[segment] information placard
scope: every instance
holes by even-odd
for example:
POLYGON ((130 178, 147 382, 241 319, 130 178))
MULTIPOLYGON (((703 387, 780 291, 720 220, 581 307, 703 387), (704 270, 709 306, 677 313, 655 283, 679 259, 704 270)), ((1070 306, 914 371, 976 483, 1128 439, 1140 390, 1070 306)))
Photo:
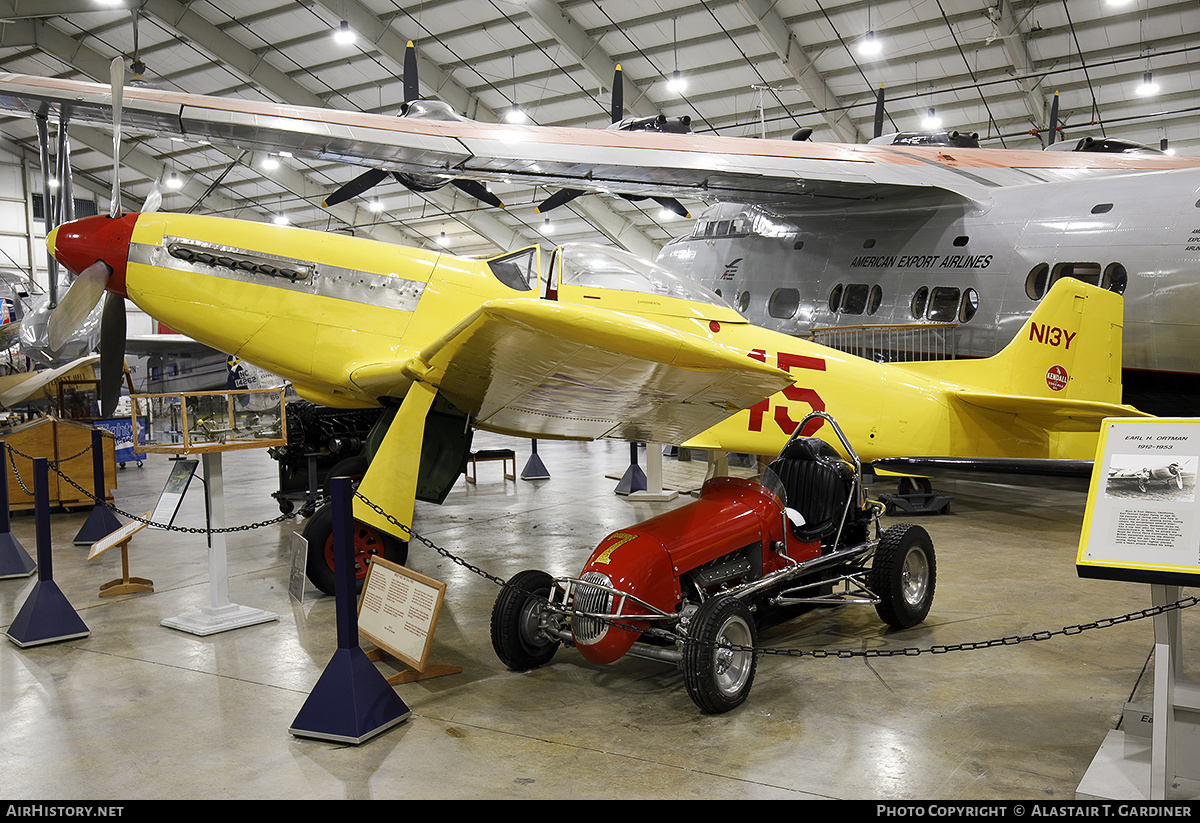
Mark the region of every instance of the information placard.
POLYGON ((198 465, 198 460, 177 460, 172 466, 172 470, 150 518, 152 522, 151 529, 161 529, 172 524, 184 495, 188 487, 198 465))
POLYGON ((359 634, 393 656, 419 672, 425 671, 427 657, 446 585, 392 562, 372 556, 359 602, 358 622, 359 634))
POLYGON ((1183 586, 1200 585, 1200 506, 1196 494, 1196 476, 1200 461, 1200 418, 1112 418, 1103 422, 1076 563, 1080 577, 1183 586))

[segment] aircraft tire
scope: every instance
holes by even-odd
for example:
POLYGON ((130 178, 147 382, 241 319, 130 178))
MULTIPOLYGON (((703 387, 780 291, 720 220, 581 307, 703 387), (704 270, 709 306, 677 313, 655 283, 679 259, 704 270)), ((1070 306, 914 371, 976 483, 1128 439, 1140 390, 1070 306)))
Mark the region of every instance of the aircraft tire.
MULTIPOLYGON (((306 574, 311 583, 324 593, 330 595, 335 594, 335 577, 333 565, 333 527, 332 504, 326 503, 319 507, 306 524, 302 533, 307 543, 307 561, 306 574)), ((406 563, 408 551, 407 542, 355 520, 352 529, 354 573, 356 591, 361 591, 371 557, 376 555, 400 565, 406 563)))

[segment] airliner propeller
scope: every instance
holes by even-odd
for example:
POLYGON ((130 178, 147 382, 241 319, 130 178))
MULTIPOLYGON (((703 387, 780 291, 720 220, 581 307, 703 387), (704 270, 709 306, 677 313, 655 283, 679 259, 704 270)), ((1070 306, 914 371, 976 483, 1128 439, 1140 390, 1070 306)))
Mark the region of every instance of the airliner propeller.
MULTIPOLYGON (((624 119, 623 104, 623 73, 619 63, 615 68, 612 86, 611 119, 609 129, 623 131, 653 131, 678 134, 691 133, 690 117, 686 116, 671 119, 662 114, 650 117, 624 119)), ((585 193, 575 189, 561 189, 542 201, 536 208, 537 213, 545 213, 566 204, 585 193)), ((621 197, 632 202, 651 199, 664 209, 682 217, 690 217, 688 210, 677 200, 671 197, 630 195, 621 194, 621 197)))
MULTIPOLYGON (((322 203, 322 207, 331 207, 363 194, 391 176, 395 181, 414 192, 430 192, 439 189, 448 183, 469 195, 492 207, 504 208, 504 203, 482 183, 474 180, 452 179, 430 175, 419 175, 395 171, 391 172, 380 169, 369 169, 331 193, 322 203)), ((424 100, 420 98, 415 47, 410 40, 406 46, 403 74, 404 99, 401 116, 422 119, 447 120, 466 120, 440 101, 424 100)))

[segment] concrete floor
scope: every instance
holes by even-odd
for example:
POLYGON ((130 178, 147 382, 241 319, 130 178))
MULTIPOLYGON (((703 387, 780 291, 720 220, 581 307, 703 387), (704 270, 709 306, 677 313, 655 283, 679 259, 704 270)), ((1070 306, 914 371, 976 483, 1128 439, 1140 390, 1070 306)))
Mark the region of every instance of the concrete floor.
MULTIPOLYGON (((209 581, 204 536, 141 530, 130 545, 131 574, 154 580, 154 593, 100 599, 97 588, 121 572, 118 551, 86 563, 87 548, 71 545, 83 513, 53 516, 54 579, 92 633, 86 638, 24 649, 0 640, 0 772, 8 799, 283 798, 516 798, 1071 799, 1108 732, 1120 724, 1124 703, 1148 683, 1153 629, 1150 619, 1017 646, 903 657, 823 659, 763 656, 749 701, 725 716, 704 716, 689 700, 680 674, 668 665, 631 659, 596 667, 564 648, 548 667, 522 674, 506 671, 491 649, 488 624, 497 586, 426 548, 414 545, 408 566, 448 585, 429 661, 462 666, 462 673, 395 687, 413 715, 390 731, 357 746, 294 737, 287 731, 336 648, 334 599, 310 592, 301 604, 288 599, 288 557, 296 521, 228 535, 230 600, 277 613, 278 621, 203 637, 164 627, 159 622, 207 604, 209 581)), ((935 540, 939 570, 937 596, 924 626, 889 634, 870 607, 839 607, 812 612, 760 633, 763 647, 812 649, 927 648, 1056 630, 1147 608, 1149 587, 1078 579, 1073 565, 1087 491, 1080 482, 996 477, 936 482, 955 498, 950 515, 920 518, 935 540)), ((503 579, 527 567, 573 575, 603 535, 681 503, 634 503, 612 491, 630 453, 624 443, 542 443, 538 448, 553 478, 541 481, 504 481, 499 464, 485 464, 474 487, 460 481, 442 507, 418 503, 417 530, 432 541, 503 579)), ((224 455, 226 520, 231 526, 276 517, 277 466, 262 450, 224 455)), ((117 506, 139 514, 153 506, 170 469, 167 457, 153 454, 141 469, 130 465, 118 473, 117 506)), ((8 627, 33 586, 33 577, 0 581, 0 625, 8 627)), ((203 526, 203 499, 194 483, 176 525, 203 526)), ((13 534, 35 554, 34 518, 14 517, 13 534)), ((523 466, 528 443, 479 434, 475 448, 513 445, 523 466)), ((1199 618, 1184 611, 1184 631, 1199 618)))

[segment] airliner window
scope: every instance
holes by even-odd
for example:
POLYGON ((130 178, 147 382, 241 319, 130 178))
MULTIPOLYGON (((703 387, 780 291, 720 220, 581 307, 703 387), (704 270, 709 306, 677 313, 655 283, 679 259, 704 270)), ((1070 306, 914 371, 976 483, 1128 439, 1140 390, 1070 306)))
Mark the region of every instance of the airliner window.
POLYGON ((1059 263, 1054 266, 1050 280, 1051 285, 1064 277, 1072 277, 1092 285, 1100 285, 1101 269, 1098 263, 1059 263))
POLYGON ((487 262, 492 274, 505 285, 515 290, 524 291, 530 290, 537 279, 536 267, 537 263, 536 249, 531 247, 505 256, 489 260, 487 262))
POLYGON ((1026 282, 1026 294, 1031 300, 1038 301, 1044 296, 1046 289, 1049 272, 1049 268, 1048 264, 1043 263, 1035 266, 1027 277, 1026 282))
POLYGON ((969 288, 965 290, 959 312, 959 318, 960 322, 965 323, 971 320, 975 315, 978 309, 978 294, 974 288, 969 288))
POLYGON ((959 289, 955 287, 935 287, 932 291, 927 316, 929 320, 937 322, 952 322, 958 314, 960 293, 959 289))
POLYGON ((1128 278, 1126 269, 1121 263, 1111 263, 1105 270, 1102 287, 1117 294, 1123 294, 1127 286, 1128 278))
POLYGON ((660 265, 615 248, 580 243, 564 245, 556 256, 559 284, 565 286, 579 286, 645 293, 729 307, 727 303, 707 288, 660 265))
POLYGON ((910 308, 914 318, 920 319, 924 316, 928 298, 928 287, 921 286, 915 293, 912 299, 910 308))
POLYGON ((846 287, 841 307, 841 311, 846 314, 860 315, 864 313, 867 303, 869 288, 866 284, 851 284, 846 287))
POLYGON ((750 293, 747 291, 743 291, 738 298, 738 312, 744 313, 747 311, 750 303, 750 293))
POLYGON ((787 319, 793 317, 798 309, 800 297, 797 289, 791 288, 780 288, 773 292, 768 303, 768 312, 772 318, 787 319))
POLYGON ((867 307, 867 314, 874 315, 878 310, 882 301, 882 288, 878 285, 871 286, 867 307))
POLYGON ((726 220, 718 222, 713 236, 725 236, 729 235, 730 229, 730 221, 726 220))
POLYGON ((834 286, 830 294, 829 301, 829 307, 830 311, 835 313, 838 312, 841 306, 843 286, 840 284, 834 286))

